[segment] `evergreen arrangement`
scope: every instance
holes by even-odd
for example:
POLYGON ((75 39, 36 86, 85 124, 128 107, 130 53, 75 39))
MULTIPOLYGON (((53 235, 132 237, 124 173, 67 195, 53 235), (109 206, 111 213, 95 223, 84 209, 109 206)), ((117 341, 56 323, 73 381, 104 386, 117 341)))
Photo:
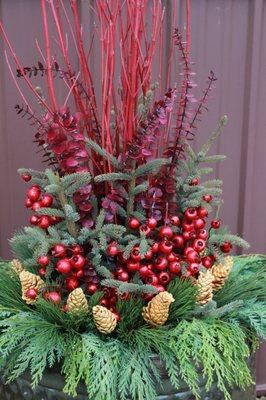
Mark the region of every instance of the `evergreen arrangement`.
POLYGON ((223 226, 219 216, 222 199, 221 180, 206 177, 214 171, 208 165, 225 160, 225 156, 208 154, 227 121, 227 116, 222 117, 208 140, 197 154, 190 145, 216 78, 211 71, 201 98, 196 99, 193 94, 194 83, 190 60, 190 3, 186 2, 187 21, 186 40, 175 28, 171 43, 171 62, 177 49, 181 62, 180 79, 161 96, 164 85, 169 86, 170 69, 164 83, 161 73, 157 81, 153 81, 153 67, 158 63, 157 52, 161 54, 163 10, 160 1, 96 1, 93 11, 99 21, 88 50, 84 47, 84 32, 80 25, 76 0, 69 1, 72 14, 68 13, 63 2, 41 0, 45 46, 44 61, 37 61, 33 66, 25 67, 18 58, 3 27, 1 32, 8 49, 6 60, 15 81, 9 53, 16 66, 17 78, 23 79, 35 96, 40 112, 35 112, 16 83, 25 104, 16 106, 17 114, 28 119, 36 131, 34 139, 48 166, 42 172, 26 168, 18 170, 22 179, 30 185, 27 189, 25 203, 31 214, 29 220, 30 225, 15 233, 10 242, 15 257, 11 262, 1 262, 0 287, 0 365, 7 383, 13 381, 27 370, 31 372, 33 388, 37 386, 46 370, 57 364, 61 366, 65 381, 64 391, 74 397, 80 382, 85 382, 89 399, 102 400, 156 400, 156 382, 160 382, 160 373, 153 359, 156 354, 164 364, 172 384, 177 390, 184 380, 197 400, 201 398, 199 383, 203 375, 207 393, 215 384, 227 400, 233 387, 244 389, 253 383, 247 360, 257 347, 259 338, 266 338, 266 256, 230 256, 233 246, 248 247, 246 242, 223 226), (101 51, 101 96, 96 96, 90 60, 94 40, 99 40, 101 51), (70 59, 68 39, 63 29, 63 18, 68 23, 79 63, 78 72, 74 72, 70 59), (52 52, 49 25, 50 19, 54 24, 60 54, 56 59, 52 52), (55 82, 59 79, 67 89, 66 101, 57 98, 55 82), (43 89, 33 83, 38 77, 46 81, 43 89))

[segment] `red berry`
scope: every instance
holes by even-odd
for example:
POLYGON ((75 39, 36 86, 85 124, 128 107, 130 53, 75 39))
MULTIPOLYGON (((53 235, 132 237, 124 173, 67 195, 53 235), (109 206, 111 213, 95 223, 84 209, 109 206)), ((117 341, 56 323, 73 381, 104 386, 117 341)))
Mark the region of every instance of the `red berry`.
POLYGON ((158 277, 154 274, 150 274, 150 276, 148 276, 147 281, 148 284, 155 286, 157 285, 159 281, 158 277))
POLYGON ((205 225, 205 223, 204 219, 198 218, 197 219, 193 221, 194 226, 196 230, 203 229, 205 225))
POLYGON ((166 290, 164 286, 160 285, 155 285, 156 289, 160 292, 164 292, 166 290))
POLYGON ((29 182, 32 178, 33 177, 29 174, 26 173, 21 176, 22 178, 25 182, 29 182))
POLYGON ((181 264, 179 262, 175 261, 169 264, 169 271, 174 274, 176 275, 180 274, 180 273, 182 269, 181 264))
POLYGON ((44 296, 45 300, 49 301, 55 304, 60 304, 61 300, 61 296, 60 293, 59 293, 55 291, 50 291, 52 292, 48 292, 44 294, 44 296))
POLYGON ((157 220, 154 218, 152 217, 148 219, 146 223, 147 225, 150 229, 155 229, 155 228, 157 225, 157 220))
POLYGON ((198 234, 198 238, 201 239, 206 240, 208 237, 208 233, 206 229, 201 230, 198 234))
POLYGON ((62 218, 57 216, 51 216, 50 219, 51 225, 54 225, 60 222, 61 222, 62 218))
POLYGON ((173 242, 174 247, 178 248, 182 248, 184 245, 184 240, 183 236, 179 234, 175 234, 172 240, 173 242))
POLYGON ((37 201, 33 203, 31 208, 32 208, 33 211, 35 211, 39 210, 42 206, 41 202, 39 201, 37 201))
POLYGON ((195 208, 188 208, 185 212, 184 214, 187 220, 192 221, 190 220, 195 220, 197 217, 198 216, 197 211, 195 208))
POLYGON ((186 257, 188 253, 188 252, 193 251, 194 251, 194 248, 190 246, 187 246, 184 250, 184 256, 186 257))
POLYGON ((153 253, 151 249, 149 249, 145 254, 144 256, 145 260, 149 260, 153 258, 153 253))
POLYGON ((181 225, 180 224, 180 218, 177 216, 172 216, 170 220, 170 223, 175 226, 181 225))
POLYGON ((71 266, 75 269, 81 269, 85 266, 86 262, 86 260, 82 255, 78 254, 79 255, 73 255, 70 261, 71 266))
POLYGON ((47 229, 50 225, 50 218, 47 216, 43 215, 42 217, 41 215, 39 222, 38 221, 38 226, 42 229, 47 229))
POLYGON ((224 242, 220 247, 221 251, 224 253, 230 253, 230 252, 232 249, 232 244, 229 242, 224 242))
POLYGON ((197 178, 193 178, 190 182, 190 186, 195 186, 199 184, 199 179, 197 178))
POLYGON ((189 269, 187 269, 190 274, 193 275, 197 274, 199 272, 199 268, 200 268, 199 264, 195 263, 191 263, 188 268, 189 269))
POLYGON ((172 227, 166 226, 164 226, 160 228, 159 232, 159 236, 161 237, 165 237, 169 238, 169 239, 173 237, 173 232, 171 228, 172 227))
POLYGON ((116 256, 119 252, 119 250, 116 244, 114 243, 112 243, 108 246, 107 251, 108 255, 112 257, 116 256))
POLYGON ((42 207, 51 207, 53 203, 53 197, 49 194, 45 194, 41 199, 41 203, 42 207))
POLYGON ((203 251, 205 249, 206 245, 206 244, 205 240, 201 239, 196 239, 193 243, 193 247, 195 251, 199 253, 203 251))
POLYGON ((166 269, 168 264, 167 258, 159 256, 161 257, 158 257, 154 266, 156 270, 160 270, 161 271, 166 269))
POLYGON ((143 278, 145 278, 149 276, 151 272, 151 270, 147 267, 149 266, 144 265, 140 267, 139 272, 140 276, 143 278))
POLYGON ((28 198, 26 198, 25 201, 25 207, 27 208, 31 208, 33 204, 31 200, 28 198))
POLYGON ((159 244, 159 248, 160 252, 167 254, 171 253, 171 252, 173 248, 173 244, 169 241, 165 240, 167 241, 160 242, 159 244))
POLYGON ((152 253, 157 253, 159 250, 159 244, 160 243, 156 242, 151 246, 151 249, 152 253))
POLYGON ((164 272, 160 272, 158 275, 158 277, 160 284, 165 285, 167 285, 170 281, 170 276, 168 272, 162 271, 164 272))
POLYGON ((139 229, 140 233, 144 233, 147 237, 151 232, 151 228, 147 225, 141 225, 139 229))
POLYGON ((80 269, 76 271, 73 275, 79 279, 81 279, 84 275, 84 270, 80 269))
POLYGON ((71 247, 71 251, 74 255, 78 255, 83 253, 83 248, 79 245, 75 245, 71 247))
POLYGON ((118 273, 118 278, 120 281, 127 282, 129 281, 129 276, 127 272, 125 271, 121 272, 119 275, 118 273))
POLYGON ((119 322, 121 319, 121 317, 119 313, 115 311, 112 311, 112 313, 113 313, 115 317, 117 322, 119 322))
POLYGON ((195 230, 191 231, 185 231, 183 232, 183 236, 184 240, 188 241, 191 240, 195 239, 196 238, 196 234, 195 230))
POLYGON ((27 192, 27 197, 32 201, 37 201, 39 199, 40 193, 41 191, 39 186, 35 185, 30 188, 29 189, 27 192))
POLYGON ((56 269, 59 273, 63 274, 67 274, 71 272, 72 266, 71 268, 70 260, 66 258, 61 258, 56 264, 56 269))
POLYGON ((179 258, 178 255, 172 252, 170 253, 166 256, 166 257, 169 262, 178 261, 179 258))
POLYGON ((130 256, 133 261, 137 261, 137 262, 141 260, 141 256, 140 252, 138 248, 134 248, 131 252, 131 255, 130 256))
POLYGON ((182 226, 183 230, 189 232, 194 230, 194 225, 192 220, 190 221, 183 221, 182 226))
POLYGON ((40 273, 38 274, 42 277, 45 277, 46 273, 46 269, 44 268, 40 268, 38 272, 40 273))
POLYGON ((48 256, 46 255, 42 255, 38 257, 38 261, 37 259, 39 265, 43 267, 44 267, 48 266, 50 261, 48 256))
POLYGON ((199 207, 197 210, 198 217, 202 218, 206 218, 208 215, 208 211, 203 207, 199 207))
POLYGON ((61 244, 57 244, 53 246, 52 251, 52 255, 55 257, 64 257, 66 253, 66 249, 65 245, 61 244))
POLYGON ((205 202, 210 203, 212 201, 213 197, 212 195, 208 194, 209 195, 205 195, 202 197, 205 202))
POLYGON ((130 272, 135 272, 139 270, 140 268, 140 264, 137 262, 128 262, 127 265, 127 270, 130 272))
POLYGON ((102 298, 99 303, 104 307, 108 307, 109 306, 109 302, 107 298, 102 298))
POLYGON ((197 262, 201 261, 200 260, 199 254, 194 250, 190 250, 192 251, 188 251, 186 255, 186 258, 189 263, 197 262))
POLYGON ((40 219, 40 217, 35 215, 32 215, 30 218, 30 223, 33 225, 38 225, 38 223, 40 219))
POLYGON ((216 220, 212 220, 211 223, 211 227, 214 229, 219 229, 221 223, 219 219, 214 219, 216 220))
POLYGON ((213 258, 210 256, 206 256, 202 258, 201 262, 204 267, 208 269, 211 268, 214 262, 213 258))
POLYGON ((26 292, 25 294, 27 298, 34 300, 37 298, 38 294, 38 293, 37 289, 33 288, 29 288, 26 292))
POLYGON ((77 278, 73 277, 70 277, 66 279, 66 286, 67 290, 72 291, 76 289, 78 287, 79 283, 77 278))
POLYGON ((98 286, 95 284, 92 283, 88 285, 87 288, 88 293, 92 295, 93 294, 98 290, 98 286))
POLYGON ((140 227, 140 223, 138 219, 134 218, 131 218, 129 221, 129 227, 132 229, 138 229, 140 227))

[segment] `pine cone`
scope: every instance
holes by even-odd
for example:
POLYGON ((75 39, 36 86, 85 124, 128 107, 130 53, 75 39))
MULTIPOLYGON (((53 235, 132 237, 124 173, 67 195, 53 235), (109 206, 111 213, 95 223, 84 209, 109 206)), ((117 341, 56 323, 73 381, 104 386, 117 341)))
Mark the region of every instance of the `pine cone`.
POLYGON ((198 279, 196 284, 198 288, 197 301, 198 304, 203 305, 207 304, 208 302, 212 300, 213 296, 213 276, 210 270, 205 271, 207 272, 200 272, 198 279))
POLYGON ((211 271, 213 276, 213 281, 212 286, 213 284, 213 290, 216 291, 220 290, 224 285, 227 278, 232 268, 233 264, 233 258, 229 256, 225 258, 223 263, 221 263, 214 265, 211 271))
POLYGON ((77 288, 70 293, 67 300, 67 309, 69 313, 77 315, 82 314, 87 314, 89 310, 88 303, 84 293, 82 289, 81 288, 77 288))
POLYGON ((25 270, 19 274, 20 282, 21 280, 22 292, 22 299, 28 304, 32 304, 36 302, 38 298, 34 299, 31 299, 26 296, 26 292, 30 289, 32 288, 37 290, 37 292, 42 289, 45 285, 44 281, 38 276, 25 270))
POLYGON ((116 327, 117 321, 116 316, 109 310, 105 307, 98 305, 93 307, 92 312, 93 310, 93 316, 95 324, 97 328, 100 332, 104 334, 108 334, 112 332, 116 327))
POLYGON ((11 267, 13 272, 18 275, 23 271, 24 271, 24 268, 21 262, 17 259, 13 259, 11 262, 11 267))
POLYGON ((172 294, 169 293, 165 291, 158 294, 151 300, 149 302, 147 306, 143 308, 142 315, 145 321, 149 324, 153 326, 157 326, 164 325, 168 318, 169 314, 169 312, 170 304, 175 301, 172 295, 172 294))

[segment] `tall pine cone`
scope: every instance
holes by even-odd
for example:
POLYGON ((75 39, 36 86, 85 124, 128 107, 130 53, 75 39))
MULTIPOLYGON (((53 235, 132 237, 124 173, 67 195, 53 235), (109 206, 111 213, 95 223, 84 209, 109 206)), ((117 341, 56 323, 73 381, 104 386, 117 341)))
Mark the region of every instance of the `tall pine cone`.
POLYGON ((104 334, 108 334, 112 332, 116 327, 117 321, 116 316, 109 310, 105 307, 99 305, 95 306, 92 309, 94 321, 97 328, 100 332, 104 334))
POLYGON ((200 273, 196 284, 198 289, 197 299, 197 303, 201 305, 204 305, 211 301, 213 297, 213 276, 210 270, 208 270, 205 272, 201 271, 200 273))
POLYGON ((77 288, 70 293, 67 300, 67 309, 69 313, 77 315, 82 314, 87 314, 89 310, 88 303, 84 293, 82 289, 81 288, 77 288))
POLYGON ((233 264, 233 258, 229 256, 224 259, 223 263, 221 263, 214 265, 211 271, 213 276, 213 290, 216 291, 220 290, 224 285, 227 278, 232 268, 233 264))
POLYGON ((28 304, 32 304, 36 302, 38 298, 34 299, 31 299, 26 296, 27 291, 32 288, 39 292, 45 285, 44 281, 38 276, 25 270, 19 274, 20 282, 21 280, 22 292, 22 299, 28 304))
POLYGON ((19 260, 15 259, 14 258, 11 262, 11 267, 13 272, 18 275, 23 271, 24 271, 24 268, 22 264, 19 260))
POLYGON ((143 308, 142 315, 145 321, 149 324, 153 326, 157 326, 164 325, 168 318, 169 314, 169 312, 170 304, 175 301, 172 295, 172 294, 169 293, 165 291, 166 292, 161 292, 155 296, 152 300, 150 300, 147 306, 143 308))

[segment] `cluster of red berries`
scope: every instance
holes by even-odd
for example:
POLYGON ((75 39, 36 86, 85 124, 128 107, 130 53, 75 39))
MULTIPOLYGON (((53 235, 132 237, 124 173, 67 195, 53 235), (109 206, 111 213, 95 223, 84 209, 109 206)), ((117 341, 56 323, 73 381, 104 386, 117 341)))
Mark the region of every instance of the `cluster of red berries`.
MULTIPOLYGON (((42 208, 50 208, 53 204, 53 198, 50 194, 44 193, 46 194, 41 195, 41 189, 39 185, 32 185, 28 190, 26 194, 25 205, 26 207, 31 209, 36 212, 38 210, 42 208)), ((33 214, 30 218, 30 224, 37 226, 42 229, 47 229, 49 226, 54 225, 61 221, 60 217, 33 214)), ((31 175, 27 174, 22 175, 22 179, 27 182, 31 179, 31 175)))

